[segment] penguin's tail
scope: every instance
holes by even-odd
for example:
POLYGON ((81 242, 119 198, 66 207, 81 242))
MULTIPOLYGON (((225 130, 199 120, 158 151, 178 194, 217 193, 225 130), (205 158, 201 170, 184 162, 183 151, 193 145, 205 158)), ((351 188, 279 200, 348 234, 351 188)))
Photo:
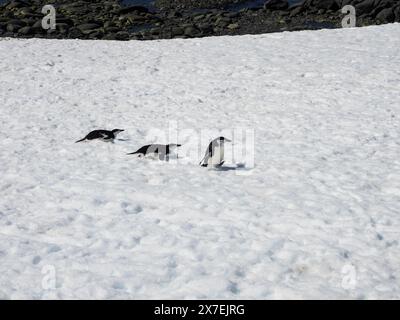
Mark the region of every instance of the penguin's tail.
POLYGON ((84 138, 75 142, 76 143, 82 142, 86 140, 86 138, 84 138))
POLYGON ((127 153, 127 155, 133 155, 141 153, 139 152, 135 151, 137 152, 127 153))

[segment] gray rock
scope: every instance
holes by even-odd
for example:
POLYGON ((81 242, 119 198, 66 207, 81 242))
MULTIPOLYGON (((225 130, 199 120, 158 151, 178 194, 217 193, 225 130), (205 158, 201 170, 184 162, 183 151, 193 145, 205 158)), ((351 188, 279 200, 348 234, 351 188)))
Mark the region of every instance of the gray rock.
POLYGON ((187 26, 184 30, 184 34, 189 37, 194 37, 197 33, 197 31, 195 27, 193 26, 187 26))
POLYGON ((230 24, 226 27, 231 30, 235 30, 239 28, 239 24, 237 23, 234 23, 230 24))
POLYGON ((34 33, 34 29, 32 27, 28 26, 24 27, 23 27, 18 30, 18 33, 22 35, 29 35, 34 33))
POLYGON ((7 31, 10 32, 15 33, 24 26, 21 24, 16 24, 10 23, 8 24, 7 25, 7 31))

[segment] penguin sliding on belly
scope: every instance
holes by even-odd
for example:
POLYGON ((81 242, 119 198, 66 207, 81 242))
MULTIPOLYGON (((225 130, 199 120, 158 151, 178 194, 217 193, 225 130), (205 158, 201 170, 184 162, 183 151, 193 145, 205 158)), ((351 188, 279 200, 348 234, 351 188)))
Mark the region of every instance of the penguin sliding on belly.
POLYGON ((105 130, 95 130, 86 135, 83 139, 76 141, 76 143, 85 141, 100 140, 106 142, 114 142, 114 141, 119 133, 125 131, 122 129, 115 129, 111 131, 105 130))
POLYGON ((219 167, 223 165, 224 161, 224 143, 226 142, 230 142, 232 141, 228 139, 223 137, 219 137, 210 142, 205 154, 204 158, 201 160, 200 165, 203 167, 219 167))
POLYGON ((174 149, 182 146, 179 144, 170 144, 166 145, 156 144, 150 144, 152 145, 147 145, 142 147, 136 151, 132 153, 127 154, 130 155, 136 155, 136 154, 140 157, 148 157, 157 158, 160 160, 164 160, 169 161, 169 158, 172 151, 174 149))

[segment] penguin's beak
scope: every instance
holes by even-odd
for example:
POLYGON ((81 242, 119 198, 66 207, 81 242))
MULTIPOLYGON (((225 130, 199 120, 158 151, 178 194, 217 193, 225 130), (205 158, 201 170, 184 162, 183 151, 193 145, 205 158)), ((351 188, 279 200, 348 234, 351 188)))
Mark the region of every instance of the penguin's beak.
POLYGON ((226 138, 224 140, 227 142, 231 142, 233 141, 226 138))

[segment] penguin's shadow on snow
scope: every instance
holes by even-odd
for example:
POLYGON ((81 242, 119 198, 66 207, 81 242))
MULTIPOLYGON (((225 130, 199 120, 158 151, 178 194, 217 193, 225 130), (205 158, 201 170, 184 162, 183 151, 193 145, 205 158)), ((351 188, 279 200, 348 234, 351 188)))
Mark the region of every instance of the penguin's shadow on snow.
POLYGON ((213 169, 216 171, 235 171, 239 168, 235 167, 227 167, 221 166, 223 167, 217 167, 213 169))
POLYGON ((235 166, 225 166, 215 167, 214 170, 217 171, 224 171, 222 172, 231 171, 240 171, 251 170, 248 168, 246 168, 246 166, 242 164, 238 164, 235 166))

